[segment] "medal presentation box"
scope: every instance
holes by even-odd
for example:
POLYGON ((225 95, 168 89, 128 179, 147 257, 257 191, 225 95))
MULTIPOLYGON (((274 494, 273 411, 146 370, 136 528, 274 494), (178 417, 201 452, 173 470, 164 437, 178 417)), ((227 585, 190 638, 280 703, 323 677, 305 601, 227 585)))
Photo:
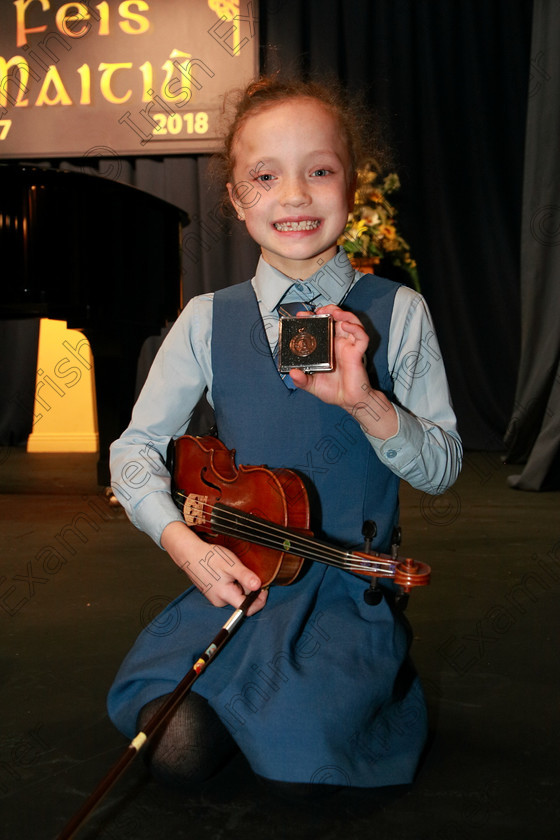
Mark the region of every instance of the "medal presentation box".
POLYGON ((281 317, 279 323, 279 370, 285 373, 294 368, 298 368, 308 373, 334 370, 334 323, 331 315, 313 315, 301 318, 295 317, 281 317))

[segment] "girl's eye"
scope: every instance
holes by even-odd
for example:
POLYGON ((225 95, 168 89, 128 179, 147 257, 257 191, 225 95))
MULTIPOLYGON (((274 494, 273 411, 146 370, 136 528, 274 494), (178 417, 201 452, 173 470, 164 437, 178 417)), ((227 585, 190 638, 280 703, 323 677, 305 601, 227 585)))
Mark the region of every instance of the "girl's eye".
POLYGON ((265 182, 270 181, 274 179, 273 175, 269 173, 264 173, 266 174, 261 174, 257 176, 256 180, 258 181, 265 182))
POLYGON ((329 170, 323 168, 315 170, 312 174, 314 176, 320 176, 318 177, 324 176, 329 174, 329 170))

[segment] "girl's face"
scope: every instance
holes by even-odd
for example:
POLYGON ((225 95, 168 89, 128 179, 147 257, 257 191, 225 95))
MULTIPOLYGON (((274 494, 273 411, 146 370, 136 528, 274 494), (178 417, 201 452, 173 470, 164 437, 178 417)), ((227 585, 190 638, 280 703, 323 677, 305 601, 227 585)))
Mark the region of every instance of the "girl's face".
POLYGON ((349 183, 349 154, 336 119, 322 103, 309 97, 285 101, 266 108, 247 118, 237 133, 233 146, 234 163, 233 183, 228 184, 229 195, 239 217, 245 220, 248 232, 260 246, 264 260, 293 279, 306 279, 336 254, 337 240, 344 229, 353 200, 354 183, 349 183))

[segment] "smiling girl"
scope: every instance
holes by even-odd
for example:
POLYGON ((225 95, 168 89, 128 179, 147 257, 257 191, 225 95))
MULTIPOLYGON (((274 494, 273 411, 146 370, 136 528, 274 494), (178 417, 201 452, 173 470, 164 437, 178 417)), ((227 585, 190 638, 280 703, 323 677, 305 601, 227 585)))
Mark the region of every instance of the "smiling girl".
MULTIPOLYGON (((238 463, 297 470, 308 489, 315 535, 354 548, 360 543, 364 520, 376 521, 375 549, 388 552, 398 517, 398 486, 401 479, 428 493, 442 493, 455 481, 461 465, 461 445, 433 326, 423 298, 412 290, 381 278, 355 272, 337 243, 351 209, 360 159, 360 137, 344 97, 316 84, 261 78, 242 93, 221 155, 230 202, 262 253, 253 279, 191 300, 163 344, 136 405, 128 428, 112 447, 114 490, 133 522, 162 546, 193 583, 140 637, 122 665, 109 696, 109 713, 120 730, 131 738, 160 705, 223 622, 215 608, 240 605, 246 593, 260 589, 261 581, 233 552, 204 543, 185 523, 171 498, 165 455, 169 440, 182 435, 203 392, 215 411, 219 437, 228 449, 236 449, 238 463), (318 314, 331 314, 335 325, 335 370, 311 375, 295 369, 283 379, 275 364, 280 306, 303 301, 318 314), (147 445, 162 459, 141 487, 126 481, 127 467, 147 445), (172 634, 157 634, 167 615, 174 617, 172 634), (264 342, 255 342, 255 327, 260 327, 264 342)), ((409 659, 410 632, 387 585, 376 607, 364 602, 364 578, 312 562, 293 584, 261 592, 249 611, 252 616, 186 697, 150 751, 154 775, 185 788, 210 777, 239 748, 258 777, 273 785, 308 791, 326 786, 380 787, 408 784, 413 779, 426 736, 426 712, 420 684, 409 659)))

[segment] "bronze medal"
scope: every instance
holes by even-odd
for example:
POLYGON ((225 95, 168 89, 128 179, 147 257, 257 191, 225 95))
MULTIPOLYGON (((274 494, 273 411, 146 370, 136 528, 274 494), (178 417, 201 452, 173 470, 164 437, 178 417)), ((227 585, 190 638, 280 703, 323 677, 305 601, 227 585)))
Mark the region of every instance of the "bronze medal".
POLYGON ((289 344, 290 349, 297 357, 304 357, 308 356, 314 352, 317 346, 317 340, 311 333, 307 332, 305 327, 301 327, 296 335, 291 340, 289 344))

